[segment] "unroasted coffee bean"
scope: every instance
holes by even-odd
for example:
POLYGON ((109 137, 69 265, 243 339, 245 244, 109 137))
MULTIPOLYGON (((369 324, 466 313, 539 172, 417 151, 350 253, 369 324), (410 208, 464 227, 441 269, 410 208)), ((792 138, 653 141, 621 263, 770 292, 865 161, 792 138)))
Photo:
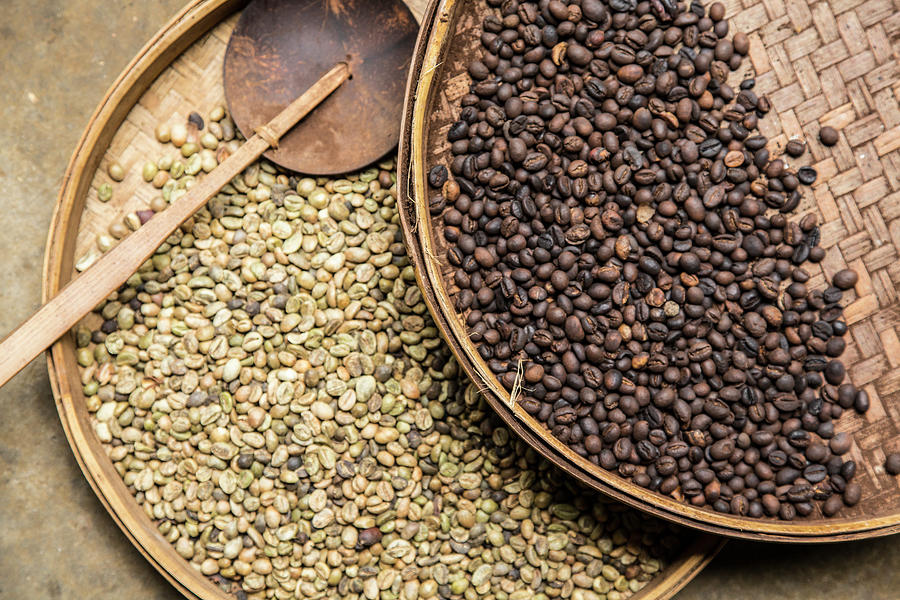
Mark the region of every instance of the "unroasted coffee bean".
POLYGON ((856 463, 841 460, 853 444, 848 434, 834 432, 834 420, 846 409, 867 410, 869 397, 850 382, 840 357, 844 350, 843 292, 858 283, 853 272, 837 272, 831 287, 815 290, 803 263, 825 259, 816 217, 789 218, 817 176, 812 167, 791 168, 788 158, 804 154, 805 142, 788 141, 784 160, 771 158, 758 122, 772 106, 749 79, 733 90, 727 83, 730 71, 739 71, 751 41, 741 32, 730 38, 723 4, 681 6, 676 1, 490 1, 500 8, 483 22, 482 53, 467 66, 472 83, 448 132, 450 160, 429 170, 429 207, 443 233, 454 305, 460 310, 479 353, 509 392, 519 382, 518 403, 574 452, 640 486, 727 514, 792 520, 815 513, 817 504, 829 502, 828 515, 841 509, 856 463))

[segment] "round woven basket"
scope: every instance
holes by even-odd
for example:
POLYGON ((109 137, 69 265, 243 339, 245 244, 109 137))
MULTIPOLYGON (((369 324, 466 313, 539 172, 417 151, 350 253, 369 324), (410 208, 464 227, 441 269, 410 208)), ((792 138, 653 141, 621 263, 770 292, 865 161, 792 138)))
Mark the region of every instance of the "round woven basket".
MULTIPOLYGON (((105 168, 114 161, 126 166, 139 165, 148 157, 155 157, 161 149, 152 132, 158 123, 186 117, 192 110, 204 114, 225 101, 222 79, 222 63, 227 43, 244 0, 196 0, 187 6, 143 48, 109 90, 90 121, 69 164, 51 222, 43 272, 43 298, 45 302, 75 276, 74 262, 94 246, 96 235, 129 212, 145 208, 157 191, 143 181, 139 168, 130 168, 126 180, 116 184, 116 194, 109 203, 101 203, 96 195, 99 186, 110 181, 105 168)), ((133 497, 133 490, 124 484, 97 437, 83 395, 79 368, 76 362, 74 336, 69 335, 57 342, 49 352, 48 367, 56 404, 67 438, 85 477, 118 526, 149 562, 188 599, 225 600, 232 598, 178 555, 133 497)), ((683 548, 674 561, 633 598, 637 600, 663 600, 675 594, 709 562, 722 544, 720 540, 686 531, 683 548)), ((410 9, 420 17, 425 4, 423 0, 409 0, 410 9)), ((85 323, 97 326, 96 316, 87 316, 85 323)))
POLYGON ((818 216, 826 259, 811 268, 811 286, 823 289, 833 273, 849 267, 861 275, 855 289, 845 294, 848 347, 843 359, 853 383, 868 392, 872 405, 865 415, 844 414, 835 429, 851 433, 854 441, 849 455, 858 465, 856 478, 863 490, 862 502, 827 519, 819 512, 792 522, 738 517, 695 507, 639 486, 582 458, 549 434, 547 428, 515 404, 468 337, 464 320, 453 308, 453 269, 446 260, 448 245, 428 209, 427 171, 436 164, 449 164, 450 151, 447 132, 459 111, 458 100, 470 90, 467 66, 480 46, 478 30, 488 8, 484 2, 439 0, 427 12, 413 65, 401 143, 400 176, 404 232, 416 263, 419 281, 434 316, 468 374, 486 390, 492 405, 512 428, 567 472, 591 486, 643 510, 689 526, 729 536, 763 540, 821 542, 873 537, 900 531, 900 479, 884 473, 885 454, 900 451, 900 304, 896 284, 900 279, 900 62, 900 14, 888 0, 872 0, 863 4, 834 1, 745 4, 724 0, 732 32, 743 31, 750 37, 749 67, 733 75, 735 86, 752 70, 756 80, 755 92, 769 96, 774 110, 759 122, 773 155, 780 155, 789 138, 806 139, 810 151, 789 163, 796 167, 810 165, 818 171, 818 179, 791 218, 798 219, 811 212, 818 216), (831 149, 818 142, 819 128, 828 125, 840 130, 840 141, 831 149))

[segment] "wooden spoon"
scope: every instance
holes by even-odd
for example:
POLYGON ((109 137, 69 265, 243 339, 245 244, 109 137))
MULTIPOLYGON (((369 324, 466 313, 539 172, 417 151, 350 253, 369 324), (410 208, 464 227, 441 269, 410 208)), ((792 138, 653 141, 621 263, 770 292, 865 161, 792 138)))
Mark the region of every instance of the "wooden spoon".
POLYGON ((328 164, 331 155, 342 173, 364 167, 386 154, 398 142, 406 72, 411 60, 416 24, 411 14, 399 0, 257 0, 245 9, 226 53, 226 95, 231 109, 243 117, 238 123, 248 139, 237 151, 199 181, 191 190, 116 246, 70 283, 0 343, 0 387, 69 330, 128 279, 178 227, 227 184, 271 147, 274 161, 300 167, 318 164, 328 164), (293 151, 285 153, 279 142, 298 122, 326 100, 324 119, 315 114, 295 131, 293 151), (339 142, 354 129, 369 127, 374 137, 355 137, 350 144, 339 142), (285 160, 293 153, 310 157, 304 150, 304 137, 315 151, 311 162, 285 160), (351 78, 351 71, 357 75, 347 87, 352 94, 329 97, 351 78), (312 54, 306 59, 296 51, 299 46, 312 54), (373 15, 372 6, 391 11, 373 15), (354 152, 348 157, 343 147, 351 146, 354 152), (375 118, 369 120, 366 111, 371 109, 375 118), (401 93, 391 91, 399 84, 401 93), (282 35, 269 35, 277 29, 282 35), (395 11, 397 4, 406 11, 395 11))
POLYGON ((398 143, 407 76, 418 31, 418 24, 406 4, 399 0, 256 0, 243 11, 229 42, 224 61, 224 86, 230 114, 238 127, 247 137, 315 81, 315 77, 339 61, 348 61, 354 74, 353 78, 322 103, 313 114, 284 136, 277 147, 266 152, 266 158, 290 170, 312 175, 336 175, 350 172, 374 162, 392 150, 398 143))

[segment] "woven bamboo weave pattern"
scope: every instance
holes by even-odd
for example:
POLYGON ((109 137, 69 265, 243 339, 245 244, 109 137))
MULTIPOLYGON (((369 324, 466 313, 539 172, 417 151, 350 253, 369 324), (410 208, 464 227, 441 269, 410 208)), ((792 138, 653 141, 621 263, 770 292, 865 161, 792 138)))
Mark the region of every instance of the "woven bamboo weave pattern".
POLYGON ((225 103, 222 70, 225 48, 239 15, 235 15, 220 24, 194 44, 158 77, 133 108, 113 139, 93 179, 77 239, 76 256, 80 257, 95 248, 96 236, 106 232, 110 224, 121 220, 128 212, 146 209, 152 199, 161 193, 143 180, 141 171, 145 160, 155 161, 165 153, 177 160, 186 161, 171 145, 165 146, 156 140, 154 132, 159 123, 185 122, 190 112, 195 111, 205 118, 214 107, 225 103), (107 167, 117 161, 126 171, 126 178, 120 182, 113 181, 108 175, 107 167), (96 190, 105 182, 113 186, 113 197, 108 203, 101 203, 96 190))

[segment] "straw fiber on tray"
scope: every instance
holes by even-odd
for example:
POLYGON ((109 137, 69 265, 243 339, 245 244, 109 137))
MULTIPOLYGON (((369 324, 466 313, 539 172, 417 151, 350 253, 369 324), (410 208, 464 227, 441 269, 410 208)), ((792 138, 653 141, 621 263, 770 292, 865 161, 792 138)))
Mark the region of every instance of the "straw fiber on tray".
MULTIPOLYGON (((790 218, 799 219, 812 211, 818 215, 826 258, 818 265, 807 265, 812 277, 809 285, 823 289, 834 273, 848 267, 860 273, 858 285, 844 294, 845 318, 850 326, 844 358, 852 382, 868 392, 872 406, 864 416, 846 410, 836 429, 853 433, 854 442, 848 457, 858 462, 857 480, 863 488, 863 502, 825 521, 818 511, 792 524, 721 516, 709 510, 651 500, 655 513, 721 533, 769 539, 842 539, 883 534, 900 528, 900 479, 887 475, 883 468, 885 453, 900 451, 900 246, 900 0, 834 0, 830 1, 780 0, 746 1, 724 0, 732 34, 740 30, 750 37, 750 52, 741 69, 731 75, 733 86, 749 76, 756 79, 755 93, 768 96, 774 109, 760 121, 759 130, 769 138, 773 157, 780 157, 785 143, 794 137, 808 143, 808 150, 801 158, 782 157, 791 167, 814 166, 819 176, 812 188, 804 188, 804 199, 790 218), (822 126, 832 126, 841 133, 837 145, 828 149, 817 138, 822 126)), ((422 143, 426 170, 437 163, 446 164, 450 149, 445 135, 459 111, 458 99, 468 92, 470 81, 465 69, 479 47, 480 10, 464 5, 457 10, 449 48, 435 67, 434 84, 438 91, 430 101, 422 143)), ((444 289, 435 289, 435 295, 454 294, 453 271, 446 261, 447 244, 438 231, 422 232, 422 219, 428 217, 420 211, 410 227, 431 240, 424 253, 437 263, 444 289)), ((592 484, 646 509, 649 492, 628 490, 623 480, 611 483, 612 490, 591 474, 592 484)), ((575 455, 557 443, 556 450, 571 460, 575 455)), ((601 470, 584 461, 576 470, 601 470)), ((500 401, 509 402, 509 393, 503 393, 500 401)), ((415 124, 411 133, 415 153, 415 124)))

